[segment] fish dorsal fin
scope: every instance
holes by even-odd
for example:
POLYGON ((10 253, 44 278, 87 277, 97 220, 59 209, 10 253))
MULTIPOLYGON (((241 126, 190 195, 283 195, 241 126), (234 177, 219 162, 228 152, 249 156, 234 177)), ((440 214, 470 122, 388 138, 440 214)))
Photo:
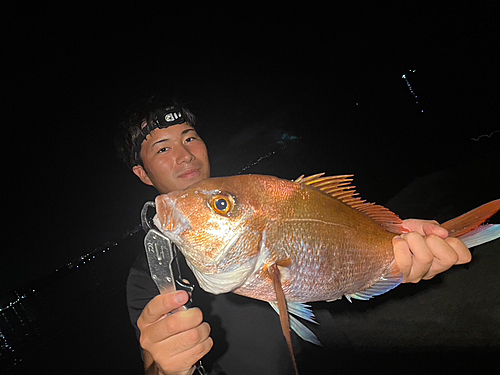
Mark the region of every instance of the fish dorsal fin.
POLYGON ((368 203, 360 197, 357 196, 360 194, 355 191, 355 186, 351 185, 353 175, 324 176, 324 172, 306 177, 303 175, 296 179, 295 182, 314 187, 346 204, 352 208, 357 210, 366 215, 389 231, 395 233, 399 234, 406 231, 402 225, 402 220, 394 213, 388 209, 380 205, 373 203, 368 203))

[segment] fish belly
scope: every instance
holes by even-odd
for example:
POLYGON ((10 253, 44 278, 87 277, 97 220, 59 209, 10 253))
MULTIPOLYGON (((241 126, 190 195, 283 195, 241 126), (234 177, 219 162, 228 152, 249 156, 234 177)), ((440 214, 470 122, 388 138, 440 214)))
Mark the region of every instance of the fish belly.
POLYGON ((352 294, 368 288, 389 272, 394 259, 391 240, 394 235, 387 232, 380 234, 352 232, 352 229, 347 228, 339 233, 327 237, 319 236, 296 247, 296 257, 289 270, 283 270, 283 288, 288 301, 305 302, 337 300, 346 294, 352 294))
MULTIPOLYGON (((392 238, 396 235, 386 231, 377 224, 369 220, 355 225, 324 220, 290 220, 275 227, 275 233, 268 233, 267 250, 272 253, 281 273, 281 281, 287 301, 296 302, 330 301, 341 298, 345 294, 352 294, 368 288, 389 272, 393 262, 392 238), (290 266, 279 266, 280 260, 291 259, 290 266)), ((265 265, 234 292, 252 298, 268 301, 274 301, 276 297, 272 282, 266 271, 268 264, 265 265)))

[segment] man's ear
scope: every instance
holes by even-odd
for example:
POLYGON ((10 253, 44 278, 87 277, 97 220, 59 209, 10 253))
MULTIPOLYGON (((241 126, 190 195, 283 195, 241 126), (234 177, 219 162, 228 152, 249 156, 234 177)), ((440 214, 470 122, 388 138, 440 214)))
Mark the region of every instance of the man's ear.
POLYGON ((153 184, 151 180, 149 178, 145 170, 142 166, 138 165, 137 165, 132 168, 133 173, 137 175, 140 179, 141 181, 147 185, 153 186, 153 184))

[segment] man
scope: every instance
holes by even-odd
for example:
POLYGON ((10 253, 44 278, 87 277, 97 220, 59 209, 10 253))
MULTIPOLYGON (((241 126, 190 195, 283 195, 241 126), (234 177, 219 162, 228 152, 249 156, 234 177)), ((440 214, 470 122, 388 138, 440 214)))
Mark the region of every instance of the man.
MULTIPOLYGON (((146 374, 192 374, 195 370, 194 365, 212 349, 211 327, 205 320, 200 308, 180 309, 190 299, 185 291, 159 295, 151 279, 143 256, 142 267, 136 264, 131 270, 127 286, 127 297, 132 322, 136 327, 142 349, 146 374)), ((186 188, 195 183, 210 177, 210 165, 206 146, 196 131, 195 116, 187 109, 174 104, 167 106, 154 106, 144 113, 138 113, 131 117, 127 125, 121 149, 128 165, 143 183, 154 187, 162 194, 186 188)), ((396 262, 404 275, 403 282, 414 282, 431 278, 455 264, 462 264, 471 261, 471 253, 461 241, 448 237, 447 231, 435 222, 411 219, 404 221, 404 226, 412 232, 395 238, 393 243, 396 262)), ((289 361, 284 341, 280 339, 276 341, 275 349, 267 349, 258 354, 253 352, 273 345, 274 336, 266 331, 265 344, 246 344, 245 331, 252 331, 244 326, 244 316, 237 316, 234 324, 223 321, 228 343, 227 350, 219 356, 222 368, 220 373, 263 373, 259 363, 264 363, 266 373, 278 373, 285 366, 279 363, 280 356, 289 361), (269 359, 263 358, 268 353, 274 353, 269 359), (260 360, 247 361, 249 356, 260 360), (246 346, 237 348, 244 341, 246 346), (270 369, 274 362, 277 369, 270 369)), ((238 302, 225 295, 212 297, 206 308, 220 315, 226 313, 228 322, 235 315, 248 313, 252 319, 258 319, 263 313, 257 300, 242 309, 238 302)), ((268 320, 268 315, 262 315, 264 320, 268 320)))

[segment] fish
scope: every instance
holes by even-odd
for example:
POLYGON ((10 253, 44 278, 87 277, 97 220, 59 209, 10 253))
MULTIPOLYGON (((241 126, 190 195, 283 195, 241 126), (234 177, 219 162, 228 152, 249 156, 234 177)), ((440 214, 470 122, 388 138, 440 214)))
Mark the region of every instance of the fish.
MULTIPOLYGON (((307 303, 318 301, 334 301, 342 298, 366 300, 389 291, 401 284, 403 276, 395 261, 392 243, 394 237, 406 232, 401 219, 389 209, 362 199, 352 185, 353 175, 326 176, 320 173, 311 176, 288 180, 266 175, 239 175, 206 179, 186 189, 157 196, 155 200, 156 209, 155 224, 181 251, 202 289, 213 294, 232 292, 244 296, 268 302, 279 315, 282 329, 297 373, 290 332, 294 331, 304 340, 320 345, 319 339, 297 317, 316 323, 313 313, 307 303)), ((461 238, 467 246, 471 247, 500 237, 500 225, 492 224, 480 225, 500 209, 500 199, 488 203, 441 225, 453 236, 461 238)))

